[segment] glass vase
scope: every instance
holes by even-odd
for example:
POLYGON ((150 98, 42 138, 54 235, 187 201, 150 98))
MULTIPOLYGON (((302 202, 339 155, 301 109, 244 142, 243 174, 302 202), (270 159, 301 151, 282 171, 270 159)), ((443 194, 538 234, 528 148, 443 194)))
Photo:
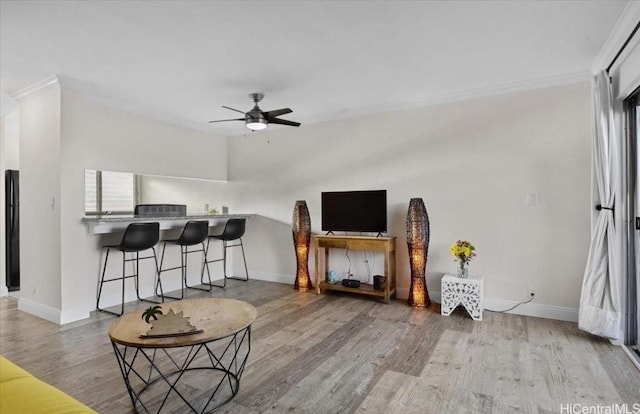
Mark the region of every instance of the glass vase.
POLYGON ((457 269, 457 277, 462 278, 467 278, 468 276, 468 263, 463 261, 459 261, 457 269))

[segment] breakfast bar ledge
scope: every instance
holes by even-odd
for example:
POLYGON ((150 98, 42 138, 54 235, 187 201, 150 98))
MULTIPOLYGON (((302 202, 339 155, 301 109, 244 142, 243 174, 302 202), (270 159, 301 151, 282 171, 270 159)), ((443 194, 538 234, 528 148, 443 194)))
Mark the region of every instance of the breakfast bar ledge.
POLYGON ((232 218, 251 218, 255 216, 252 212, 245 214, 208 214, 175 216, 160 216, 156 217, 152 216, 114 215, 85 216, 82 220, 87 225, 87 234, 104 234, 121 231, 124 231, 129 224, 137 222, 143 222, 156 221, 160 223, 160 230, 167 230, 184 227, 185 223, 190 220, 208 220, 210 226, 215 226, 223 223, 232 218))

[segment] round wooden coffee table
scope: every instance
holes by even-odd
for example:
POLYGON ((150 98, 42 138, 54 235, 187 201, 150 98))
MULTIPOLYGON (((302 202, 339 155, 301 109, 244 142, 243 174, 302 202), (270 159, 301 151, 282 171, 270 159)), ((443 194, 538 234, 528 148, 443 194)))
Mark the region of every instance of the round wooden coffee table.
POLYGON ((110 326, 109 334, 124 380, 135 410, 143 413, 178 412, 209 413, 231 400, 238 392, 240 381, 250 350, 250 336, 251 326, 257 315, 256 309, 248 303, 234 299, 214 298, 202 298, 176 301, 162 304, 162 311, 166 314, 171 308, 176 314, 182 311, 185 317, 190 317, 189 322, 203 332, 191 335, 156 338, 141 338, 151 326, 142 319, 143 309, 123 315, 110 326))

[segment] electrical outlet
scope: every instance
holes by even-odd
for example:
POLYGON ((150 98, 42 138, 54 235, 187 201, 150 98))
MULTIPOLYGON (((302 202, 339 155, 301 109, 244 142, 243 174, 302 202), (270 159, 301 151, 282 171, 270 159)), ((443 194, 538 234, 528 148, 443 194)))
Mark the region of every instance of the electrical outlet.
POLYGON ((532 284, 531 283, 528 287, 527 295, 530 296, 535 296, 537 292, 536 286, 532 284))

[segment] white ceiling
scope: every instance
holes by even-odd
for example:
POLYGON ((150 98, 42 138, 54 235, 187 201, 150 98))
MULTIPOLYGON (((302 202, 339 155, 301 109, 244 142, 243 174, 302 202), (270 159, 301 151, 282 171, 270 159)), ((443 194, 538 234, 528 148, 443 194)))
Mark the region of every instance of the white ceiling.
POLYGON ((250 110, 249 92, 265 92, 262 110, 290 107, 295 112, 282 117, 307 124, 425 103, 452 94, 574 75, 587 72, 627 4, 628 0, 546 1, 161 1, 0 1, 0 89, 8 95, 56 74, 97 98, 134 111, 226 135, 245 133, 241 122, 208 125, 207 120, 235 118, 240 114, 220 108, 223 104, 243 110, 250 110))

